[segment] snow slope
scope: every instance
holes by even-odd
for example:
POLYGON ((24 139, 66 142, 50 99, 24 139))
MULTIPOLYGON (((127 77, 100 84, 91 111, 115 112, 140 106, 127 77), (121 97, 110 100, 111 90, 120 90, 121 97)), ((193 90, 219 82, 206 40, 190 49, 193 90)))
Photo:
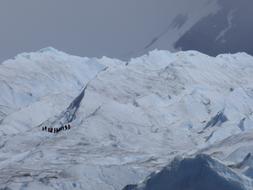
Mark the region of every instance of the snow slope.
MULTIPOLYGON (((19 189, 97 189, 110 190, 121 189, 128 184, 136 184, 153 171, 164 167, 176 156, 191 156, 202 153, 211 155, 223 163, 222 167, 227 168, 251 184, 252 169, 250 160, 253 149, 250 147, 253 123, 253 57, 242 53, 212 57, 193 51, 173 53, 155 50, 147 55, 125 62, 104 57, 100 59, 82 58, 68 55, 52 48, 48 48, 37 52, 22 54, 0 65, 1 81, 0 88, 4 95, 0 96, 2 119, 0 126, 1 135, 0 142, 0 188, 19 189), (50 134, 40 130, 42 126, 57 127, 66 123, 71 123, 73 129, 55 134, 50 134)), ((212 171, 219 172, 215 166, 212 171)), ((207 162, 212 162, 208 157, 207 162)))
POLYGON ((1 79, 0 87, 1 91, 0 98, 0 113, 1 127, 0 132, 4 134, 9 133, 13 133, 33 127, 39 124, 49 117, 58 113, 68 105, 70 101, 74 98, 90 79, 94 77, 94 76, 105 67, 99 64, 94 60, 91 64, 90 59, 71 56, 52 48, 46 48, 34 53, 25 53, 18 55, 15 59, 6 61, 0 65, 0 81, 1 79), (9 127, 10 124, 12 128, 9 127))

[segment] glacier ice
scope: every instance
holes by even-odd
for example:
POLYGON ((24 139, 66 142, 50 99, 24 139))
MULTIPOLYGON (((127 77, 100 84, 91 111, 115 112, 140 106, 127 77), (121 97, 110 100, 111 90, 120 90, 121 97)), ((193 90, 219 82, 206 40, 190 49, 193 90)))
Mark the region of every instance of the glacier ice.
POLYGON ((130 185, 126 186, 123 190, 153 190, 157 189, 162 190, 215 190, 248 190, 252 189, 252 182, 246 178, 242 178, 230 169, 222 164, 206 155, 198 155, 194 158, 176 158, 167 166, 160 171, 156 173, 151 174, 143 183, 136 185, 130 185))
MULTIPOLYGON (((205 157, 208 161, 216 160, 224 170, 228 172, 232 180, 245 179, 243 185, 251 187, 252 166, 251 156, 247 162, 243 162, 244 158, 249 154, 253 154, 253 77, 253 57, 244 53, 228 54, 211 57, 195 51, 180 52, 174 53, 156 50, 128 62, 107 58, 85 58, 69 55, 52 48, 46 48, 34 53, 24 53, 2 63, 0 69, 0 188, 19 189, 97 189, 109 190, 122 189, 128 184, 136 184, 154 171, 162 169, 177 156, 192 157, 199 154, 209 155, 213 158, 205 157), (58 127, 62 123, 71 123, 72 129, 63 133, 51 134, 40 131, 42 126, 58 127), (239 164, 243 163, 243 167, 233 167, 239 164)), ((214 167, 212 171, 217 173, 219 168, 214 167)))

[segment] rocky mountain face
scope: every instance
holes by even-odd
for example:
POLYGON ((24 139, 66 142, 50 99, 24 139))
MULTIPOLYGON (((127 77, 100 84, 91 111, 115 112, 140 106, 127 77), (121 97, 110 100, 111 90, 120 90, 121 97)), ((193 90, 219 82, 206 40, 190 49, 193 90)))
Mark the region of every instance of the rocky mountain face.
MULTIPOLYGON (((244 0, 240 1, 234 0, 224 0, 204 1, 199 2, 200 7, 197 9, 182 11, 173 18, 169 23, 168 27, 161 32, 147 43, 142 52, 146 53, 146 52, 155 48, 162 49, 167 49, 172 51, 179 50, 195 50, 212 56, 216 56, 223 53, 231 53, 244 52, 253 55, 253 46, 250 37, 253 31, 252 12, 251 8, 253 4, 251 0, 244 0)), ((188 4, 185 1, 182 6, 188 4)))
POLYGON ((215 56, 222 53, 227 53, 246 52, 252 55, 253 53, 253 48, 252 41, 250 37, 253 31, 252 12, 251 8, 253 5, 252 1, 248 0, 237 1, 235 0, 218 0, 217 2, 220 8, 216 13, 207 16, 201 19, 189 30, 181 36, 179 40, 175 44, 175 48, 185 50, 197 50, 207 54, 215 56))

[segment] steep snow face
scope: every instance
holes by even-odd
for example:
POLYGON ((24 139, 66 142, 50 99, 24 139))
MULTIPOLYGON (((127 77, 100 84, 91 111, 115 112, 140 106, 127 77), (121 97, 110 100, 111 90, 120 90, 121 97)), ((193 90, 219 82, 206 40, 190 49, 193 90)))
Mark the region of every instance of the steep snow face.
POLYGON ((28 129, 39 124, 49 117, 64 109, 80 91, 90 79, 91 79, 100 71, 105 67, 94 60, 68 55, 53 48, 46 48, 34 53, 24 53, 19 55, 14 59, 3 62, 0 66, 0 88, 1 92, 0 97, 0 113, 1 127, 0 132, 4 134, 9 133, 14 133, 18 131, 28 129))
POLYGON ((164 190, 204 190, 227 190, 225 189, 234 190, 248 190, 252 189, 252 182, 245 178, 241 177, 231 170, 222 164, 217 161, 212 159, 208 156, 204 155, 199 155, 194 158, 189 158, 181 159, 177 158, 174 160, 166 167, 162 170, 149 176, 142 184, 136 185, 129 185, 124 188, 124 190, 151 190, 155 189, 164 190))
POLYGON ((11 60, 0 65, 0 71, 5 78, 3 84, 7 83, 15 90, 9 91, 15 95, 10 98, 1 97, 0 101, 2 105, 3 118, 0 128, 2 132, 0 140, 0 188, 23 189, 100 189, 107 190, 121 189, 128 184, 135 184, 151 172, 164 166, 177 155, 194 155, 201 152, 215 156, 229 166, 239 172, 231 177, 238 182, 237 175, 243 179, 248 177, 245 183, 251 183, 252 170, 251 165, 251 147, 246 147, 246 142, 252 142, 250 137, 253 121, 253 80, 252 76, 253 68, 253 57, 242 53, 212 57, 193 51, 173 53, 165 51, 155 51, 127 62, 107 58, 97 59, 82 58, 68 55, 50 48, 35 53, 19 55, 15 60, 11 60), (52 134, 40 130, 42 126, 57 127, 68 123, 72 126, 71 130, 52 134), (28 88, 36 98, 23 100, 19 97, 26 93, 28 88), (35 86, 31 85, 30 82, 35 82, 35 86), (248 150, 246 155, 242 152, 248 150), (31 66, 26 65, 27 61, 31 66), (233 136, 238 137, 233 140, 233 136))

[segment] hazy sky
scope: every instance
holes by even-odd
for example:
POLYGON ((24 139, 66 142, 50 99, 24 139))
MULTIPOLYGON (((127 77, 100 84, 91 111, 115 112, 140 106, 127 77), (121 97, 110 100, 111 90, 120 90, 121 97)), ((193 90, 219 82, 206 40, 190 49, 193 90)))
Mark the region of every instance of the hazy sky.
POLYGON ((118 57, 143 46, 153 37, 165 29, 173 17, 182 9, 188 9, 195 6, 200 0, 0 0, 0 62, 8 58, 13 58, 17 53, 34 51, 48 46, 52 46, 58 49, 72 54, 84 56, 100 56, 104 55, 114 57, 118 57))

